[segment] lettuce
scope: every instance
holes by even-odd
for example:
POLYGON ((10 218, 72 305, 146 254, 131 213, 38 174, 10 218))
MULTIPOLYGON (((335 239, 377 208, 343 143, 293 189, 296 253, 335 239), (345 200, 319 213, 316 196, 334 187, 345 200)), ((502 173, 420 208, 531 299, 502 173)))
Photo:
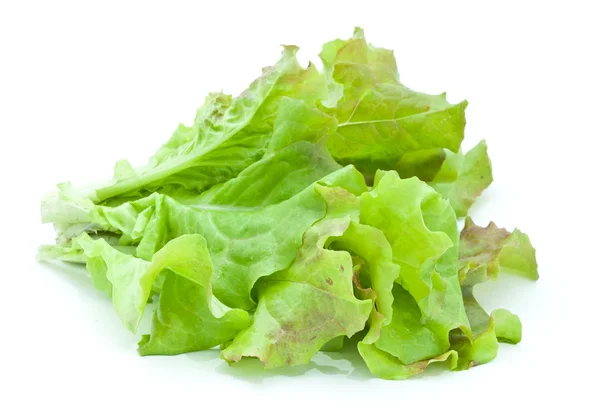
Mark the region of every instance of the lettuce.
POLYGON ((171 355, 220 347, 222 358, 230 364, 248 357, 258 358, 268 368, 306 364, 320 351, 340 350, 346 338, 357 336, 356 350, 374 375, 386 379, 404 379, 424 371, 431 363, 444 363, 451 370, 466 369, 495 359, 499 342, 517 344, 523 337, 519 317, 504 308, 486 312, 475 298, 473 287, 506 272, 537 280, 537 258, 528 236, 516 228, 512 233, 491 224, 485 228, 475 225, 467 215, 474 202, 492 182, 492 169, 485 140, 462 154, 467 101, 453 104, 443 95, 429 95, 411 90, 400 82, 394 53, 367 43, 362 30, 357 28, 352 38, 327 42, 320 55, 324 67, 320 73, 312 64, 303 69, 295 58, 297 47, 285 46, 281 59, 237 97, 211 92, 190 126, 181 125, 143 168, 134 168, 126 161, 117 162, 112 180, 79 188, 63 183, 42 201, 42 221, 55 224, 57 243, 39 248, 39 259, 85 263, 94 286, 108 296, 124 326, 135 334, 150 302, 155 303, 150 331, 143 334, 137 348, 140 355, 171 355), (464 227, 460 234, 456 219, 466 216, 464 227))
POLYGON ((362 29, 356 29, 353 37, 347 41, 338 40, 325 44, 320 55, 328 75, 328 81, 341 94, 335 105, 327 110, 337 118, 339 123, 336 134, 328 140, 328 146, 333 156, 341 162, 353 164, 369 174, 373 174, 379 169, 396 169, 407 175, 417 175, 414 170, 423 159, 413 160, 417 156, 426 157, 446 149, 457 153, 464 136, 466 101, 458 104, 450 104, 444 95, 430 95, 413 91, 399 82, 395 59, 391 51, 367 45, 362 29))

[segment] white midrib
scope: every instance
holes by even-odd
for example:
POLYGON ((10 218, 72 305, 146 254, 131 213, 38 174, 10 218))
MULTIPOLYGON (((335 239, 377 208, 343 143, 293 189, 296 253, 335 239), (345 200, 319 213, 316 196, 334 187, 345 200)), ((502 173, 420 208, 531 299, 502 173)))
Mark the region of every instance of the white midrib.
POLYGON ((397 118, 389 119, 368 120, 362 121, 347 121, 338 125, 338 128, 343 127, 355 125, 361 125, 381 123, 392 122, 397 122, 409 117, 424 116, 434 112, 438 112, 438 109, 432 109, 430 110, 410 115, 397 118))

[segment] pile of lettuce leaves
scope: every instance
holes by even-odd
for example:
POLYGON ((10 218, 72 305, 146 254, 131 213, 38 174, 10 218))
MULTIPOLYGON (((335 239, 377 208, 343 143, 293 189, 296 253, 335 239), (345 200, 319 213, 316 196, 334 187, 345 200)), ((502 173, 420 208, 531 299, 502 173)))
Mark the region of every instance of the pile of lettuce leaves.
POLYGON ((117 314, 127 329, 135 333, 148 303, 155 307, 150 332, 142 336, 138 348, 140 355, 171 355, 220 347, 222 358, 231 364, 245 357, 257 357, 267 368, 308 363, 317 352, 339 350, 345 338, 355 336, 357 350, 373 375, 388 379, 403 379, 424 371, 430 363, 444 361, 451 370, 461 370, 495 359, 499 342, 518 343, 522 337, 519 317, 502 308, 488 314, 473 297, 473 287, 506 272, 538 279, 535 251, 527 235, 516 229, 511 233, 493 224, 480 228, 467 217, 461 232, 457 223, 492 180, 490 161, 483 141, 466 153, 461 152, 467 103, 450 104, 444 94, 430 95, 413 91, 400 83, 394 53, 367 43, 362 30, 357 28, 351 39, 326 42, 320 54, 324 69, 303 68, 296 59, 297 46, 285 46, 280 61, 269 67, 237 98, 221 93, 209 94, 191 126, 180 125, 144 167, 134 168, 125 160, 116 163, 112 180, 83 187, 62 184, 42 201, 42 221, 55 224, 56 244, 39 248, 41 259, 85 263, 95 287, 110 296, 117 314))

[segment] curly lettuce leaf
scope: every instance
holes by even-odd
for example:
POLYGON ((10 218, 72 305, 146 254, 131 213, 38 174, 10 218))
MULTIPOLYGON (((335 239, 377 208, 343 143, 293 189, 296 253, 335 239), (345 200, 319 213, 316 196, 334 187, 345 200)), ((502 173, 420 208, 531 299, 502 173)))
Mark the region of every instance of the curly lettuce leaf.
POLYGON ((498 309, 492 312, 491 316, 482 308, 473 295, 473 286, 496 278, 500 271, 516 274, 535 280, 538 278, 537 265, 534 249, 527 235, 516 229, 511 233, 496 226, 492 221, 486 228, 477 226, 471 219, 467 218, 461 235, 459 259, 460 273, 464 303, 474 335, 472 342, 460 332, 452 336, 453 348, 458 350, 461 355, 457 368, 464 369, 490 361, 496 356, 498 349, 498 342, 517 343, 521 341, 522 329, 518 316, 503 309, 498 309))
MULTIPOLYGON (((199 112, 192 126, 180 126, 168 142, 152 157, 147 165, 135 170, 125 162, 117 162, 114 178, 107 183, 74 189, 68 184, 61 184, 59 196, 49 197, 42 206, 42 217, 44 222, 64 221, 64 216, 58 216, 55 201, 75 202, 79 206, 89 207, 90 203, 97 203, 145 191, 154 191, 162 187, 176 185, 189 189, 201 191, 213 185, 234 177, 246 167, 261 158, 269 141, 281 99, 287 95, 313 104, 325 95, 326 87, 323 77, 311 64, 306 70, 300 66, 296 58, 297 47, 285 46, 281 60, 276 65, 264 69, 261 77, 256 80, 236 99, 220 94, 211 94, 199 112)), ((71 213, 69 223, 75 223, 71 213)))
POLYGON ((329 80, 330 96, 326 103, 336 103, 331 107, 323 107, 336 117, 339 123, 336 134, 327 141, 330 152, 342 164, 353 164, 367 175, 372 175, 379 169, 393 169, 409 173, 422 162, 421 152, 440 153, 444 148, 457 153, 464 136, 466 101, 456 104, 450 104, 444 95, 429 95, 413 91, 399 82, 395 59, 391 51, 374 47, 366 42, 362 29, 357 28, 352 38, 346 41, 336 40, 325 44, 320 55, 329 80), (412 159, 404 160, 403 156, 408 153, 412 154, 412 159))
POLYGON ((478 365, 490 362, 497 356, 498 350, 498 343, 495 332, 494 320, 490 317, 487 327, 476 334, 470 339, 465 336, 460 336, 458 340, 454 340, 452 344, 452 350, 456 351, 458 356, 456 366, 453 367, 453 370, 465 370, 478 365))
POLYGON ((138 345, 138 351, 142 356, 159 354, 164 355, 171 355, 208 349, 215 347, 234 338, 240 331, 250 324, 248 312, 240 309, 231 309, 220 302, 217 298, 212 295, 210 276, 206 275, 202 285, 172 272, 167 271, 160 290, 157 308, 154 313, 150 334, 144 335, 138 345))
POLYGON ((361 222, 381 230, 391 244, 394 262, 401 267, 400 275, 397 280, 411 295, 415 299, 425 318, 430 318, 436 321, 445 329, 460 327, 468 330, 468 323, 462 304, 456 264, 458 257, 458 233, 455 214, 446 200, 426 184, 416 178, 400 179, 397 173, 380 171, 376 176, 374 188, 361 196, 361 222))
MULTIPOLYGON (((458 254, 458 232, 454 213, 447 202, 429 186, 415 178, 402 180, 396 172, 380 172, 376 175, 374 188, 361 196, 361 222, 381 230, 387 239, 392 251, 392 261, 399 266, 399 275, 393 288, 388 285, 381 291, 387 295, 392 289, 393 302, 391 311, 373 317, 368 334, 358 345, 359 352, 371 370, 380 377, 392 379, 406 378, 423 370, 432 362, 450 359, 452 367, 456 362, 457 354, 446 352, 450 349, 449 332, 458 327, 470 336, 470 326, 463 303, 456 265, 458 254)), ((375 299, 381 294, 375 288, 375 299)))
POLYGON ((492 311, 491 316, 495 323, 495 333, 498 341, 507 343, 516 344, 520 342, 522 337, 522 325, 518 316, 505 309, 500 308, 492 311))
POLYGON ((498 343, 503 342, 515 344, 521 341, 521 322, 517 316, 504 309, 498 309, 492 312, 491 316, 480 306, 473 296, 472 287, 463 288, 465 305, 474 336, 470 339, 462 333, 456 333, 451 336, 452 349, 457 351, 458 359, 456 369, 461 370, 489 362, 496 358, 499 348, 498 343))
POLYGON ((449 361, 450 369, 453 370, 456 368, 458 359, 457 351, 451 350, 433 358, 412 363, 407 365, 402 363, 399 359, 386 352, 383 351, 374 346, 366 346, 363 344, 359 344, 359 348, 361 355, 366 362, 369 369, 373 374, 383 379, 392 380, 403 380, 425 371, 427 367, 433 363, 449 361))
POLYGON ((381 324, 387 324, 391 319, 393 301, 392 288, 400 273, 400 266, 392 262, 392 249, 383 232, 373 227, 352 221, 342 235, 332 240, 331 248, 346 251, 362 260, 362 264, 354 271, 354 283, 365 298, 372 298, 374 307, 371 319, 371 326, 377 320, 381 318, 381 324))
POLYGON ((495 278, 500 271, 518 275, 536 281, 539 277, 535 251, 528 236, 517 228, 511 233, 505 229, 497 227, 492 221, 486 228, 477 225, 468 217, 460 236, 461 241, 460 248, 459 265, 461 269, 462 285, 469 286, 495 278))
POLYGON ((449 361, 448 366, 450 370, 463 370, 481 364, 487 363, 495 358, 497 354, 499 341, 517 343, 520 339, 520 323, 517 317, 504 310, 493 311, 491 319, 472 297, 466 296, 465 303, 473 334, 472 339, 461 332, 450 335, 450 350, 446 350, 446 343, 436 349, 436 343, 434 331, 420 320, 420 313, 413 299, 397 284, 394 291, 395 297, 394 317, 403 322, 392 321, 389 327, 396 328, 395 334, 400 337, 404 337, 413 342, 413 351, 434 353, 440 356, 429 357, 408 363, 404 363, 401 358, 381 349, 377 345, 377 338, 373 337, 368 339, 369 334, 358 346, 359 351, 371 371, 376 375, 382 378, 395 380, 406 379, 416 374, 422 373, 431 363, 449 361))
POLYGON ((367 333, 357 346, 360 354, 371 371, 379 377, 389 379, 402 379, 421 372, 431 363, 444 360, 449 357, 454 361, 455 355, 445 354, 422 362, 420 355, 438 355, 445 349, 439 347, 436 340, 430 341, 434 335, 421 320, 421 313, 416 302, 407 291, 394 282, 399 278, 401 267, 392 261, 392 247, 381 231, 370 226, 355 224, 351 226, 341 238, 333 243, 335 248, 347 250, 360 259, 355 267, 355 285, 364 299, 374 299, 367 333), (401 340, 400 352, 406 356, 399 358, 375 346, 389 339, 390 333, 401 340), (418 362, 408 364, 402 361, 412 359, 418 362), (412 327, 416 331, 409 331, 412 327))
POLYGON ((259 301, 251 326, 239 334, 229 346, 222 351, 223 359, 232 362, 238 361, 243 357, 258 357, 268 369, 284 365, 306 364, 329 341, 342 335, 349 337, 363 328, 372 308, 372 301, 355 299, 352 284, 352 258, 348 252, 328 250, 324 247, 329 238, 342 235, 349 226, 352 218, 358 218, 359 201, 355 196, 340 188, 330 189, 320 188, 328 203, 328 215, 305 233, 303 244, 293 264, 287 269, 261 279, 256 288, 259 301))
POLYGON ((443 196, 448 199, 458 218, 459 217, 464 217, 477 198, 493 181, 491 163, 487 153, 487 146, 484 140, 465 154, 456 154, 448 150, 445 151, 445 158, 441 167, 435 176, 429 184, 439 193, 443 196))
POLYGON ((109 289, 116 312, 126 327, 132 332, 136 331, 152 292, 154 283, 160 272, 166 272, 156 314, 154 319, 152 336, 144 338, 143 353, 177 353, 194 350, 207 349, 231 339, 250 322, 246 311, 227 308, 213 297, 211 286, 213 267, 204 237, 193 234, 182 236, 169 242, 148 261, 125 254, 113 248, 103 239, 92 240, 88 235, 84 234, 74 240, 74 245, 81 248, 89 261, 88 265, 92 274, 97 273, 96 279, 106 279, 105 288, 109 289))

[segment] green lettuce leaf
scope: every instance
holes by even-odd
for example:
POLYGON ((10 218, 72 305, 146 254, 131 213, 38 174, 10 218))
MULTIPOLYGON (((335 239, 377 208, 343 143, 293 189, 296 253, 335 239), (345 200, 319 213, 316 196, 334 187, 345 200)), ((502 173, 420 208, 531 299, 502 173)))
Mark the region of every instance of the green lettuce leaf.
POLYGON ((352 38, 346 41, 336 40, 325 44, 320 55, 330 86, 329 104, 336 98, 335 106, 323 108, 334 115, 339 123, 337 131, 327 142, 332 155, 342 164, 353 164, 367 175, 372 175, 379 169, 394 169, 415 176, 414 170, 426 157, 419 157, 426 151, 428 159, 446 149, 457 153, 464 136, 465 118, 464 113, 467 103, 449 104, 444 95, 428 95, 410 90, 399 82, 395 59, 391 51, 374 47, 366 42, 363 31, 357 28, 352 38), (408 153, 412 154, 412 159, 404 160, 403 156, 408 153))
POLYGON ((210 274, 204 274, 202 284, 190 280, 172 272, 168 271, 161 286, 157 308, 153 316, 151 333, 143 336, 139 344, 138 352, 142 355, 151 355, 155 354, 170 355, 208 349, 212 348, 232 339, 250 323, 248 313, 240 309, 231 309, 223 304, 212 294, 210 274))
POLYGON ((511 233, 505 229, 499 228, 492 222, 485 228, 476 225, 471 218, 467 218, 461 234, 459 265, 461 269, 461 278, 463 286, 469 286, 486 281, 490 278, 495 279, 499 271, 519 275, 534 280, 539 279, 535 251, 528 236, 517 228, 511 233))
MULTIPOLYGON (((128 163, 121 161, 115 167, 115 177, 107 183, 74 189, 68 184, 59 185, 60 195, 48 197, 42 207, 43 222, 59 222, 65 220, 57 213, 55 200, 73 202, 78 206, 88 207, 92 203, 97 203, 117 198, 121 195, 140 197, 140 191, 154 191, 164 186, 175 185, 199 191, 234 177, 245 168, 262 157, 273 131, 274 121, 282 98, 288 95, 312 104, 325 95, 326 89, 324 79, 312 65, 305 69, 301 68, 295 56, 297 47, 285 46, 281 60, 274 66, 264 69, 261 77, 256 80, 236 100, 221 94, 210 94, 204 106, 199 109, 196 119, 191 127, 181 125, 170 139, 150 160, 146 166, 134 170, 128 163)), ((75 223, 71 213, 70 223, 75 223)))
MULTIPOLYGON (((392 288, 393 302, 391 314, 372 319, 370 330, 365 338, 358 346, 359 352, 371 370, 380 377, 392 379, 406 378, 421 371, 434 361, 452 359, 451 365, 455 366, 456 356, 453 352, 446 354, 450 347, 449 332, 458 327, 470 336, 470 326, 463 303, 456 264, 458 256, 458 232, 454 213, 447 202, 429 186, 415 178, 402 180, 396 172, 380 172, 376 175, 374 188, 361 196, 361 222, 381 230, 391 245, 393 262, 400 266, 396 285, 392 288)), ((382 292, 386 293, 391 289, 388 284, 382 292)), ((381 294, 375 289, 375 298, 381 294)))
POLYGON ((417 374, 424 372, 427 367, 433 363, 449 361, 450 369, 454 370, 457 365, 458 356, 456 351, 452 350, 433 358, 412 363, 407 365, 402 363, 399 359, 386 352, 383 351, 374 346, 366 346, 363 344, 359 344, 360 353, 365 360, 370 371, 377 376, 384 379, 393 380, 400 380, 407 379, 417 374))
POLYGON ((311 107, 306 103, 301 100, 287 97, 283 97, 274 123, 274 131, 268 145, 267 153, 278 151, 285 147, 300 141, 308 141, 314 143, 325 141, 334 134, 337 128, 337 120, 333 117, 326 114, 317 109, 311 107))
POLYGON ((279 112, 275 121, 273 136, 270 141, 266 155, 260 160, 247 168, 235 178, 223 184, 217 185, 199 196, 195 195, 185 198, 175 197, 180 201, 187 204, 202 204, 253 207, 261 207, 280 202, 292 196, 316 181, 341 168, 330 155, 325 146, 325 141, 336 129, 336 120, 299 100, 288 98, 282 98, 279 112))
POLYGON ((393 299, 392 291, 394 281, 399 277, 400 267, 392 261, 392 249, 383 232, 373 227, 352 221, 348 227, 342 235, 332 240, 332 248, 336 250, 343 250, 361 258, 363 262, 355 272, 354 279, 355 284, 360 290, 365 298, 373 298, 374 314, 371 318, 372 324, 379 313, 382 317, 382 323, 387 324, 391 320, 393 299))
POLYGON ((226 307, 213 297, 211 286, 213 267, 204 237, 192 234, 182 236, 168 243, 152 257, 150 262, 125 254, 114 249, 103 239, 92 240, 88 235, 84 234, 74 240, 74 244, 82 249, 89 259, 88 266, 95 281, 104 281, 103 288, 110 291, 116 312, 126 327, 132 332, 136 331, 152 292, 154 283, 160 272, 165 270, 166 274, 153 324, 152 335, 144 337, 140 352, 144 354, 155 353, 171 354, 210 348, 231 339, 250 322, 246 311, 226 307))
POLYGON ((429 184, 438 192, 443 196, 448 199, 458 218, 467 216, 467 212, 478 196, 490 185, 493 179, 492 174, 491 162, 487 154, 487 144, 482 140, 480 143, 465 154, 456 154, 448 150, 445 151, 445 159, 439 171, 429 184))
POLYGON ((306 364, 329 341, 342 335, 351 336, 363 328, 372 308, 372 301, 355 299, 352 286, 352 258, 348 252, 328 250, 324 246, 329 238, 342 235, 349 226, 352 218, 358 219, 359 205, 358 199, 343 189, 319 189, 328 202, 328 215, 306 232, 303 243, 292 266, 260 280, 256 288, 259 301, 251 326, 239 334, 229 346, 222 351, 223 359, 230 361, 238 361, 245 356, 257 357, 269 368, 285 365, 306 364))
POLYGON ((397 173, 380 171, 376 175, 374 188, 361 196, 361 222, 381 230, 388 240, 392 248, 393 261, 401 267, 400 275, 397 280, 411 295, 415 299, 424 318, 430 318, 436 321, 442 329, 452 329, 460 326, 468 331, 468 322, 462 305, 457 266, 458 252, 458 232, 455 215, 448 202, 430 187, 416 178, 400 179, 397 173))
POLYGON ((458 339, 454 339, 452 343, 452 349, 456 351, 458 356, 456 366, 453 367, 453 370, 465 370, 478 365, 490 362, 497 356, 498 350, 498 343, 495 332, 494 319, 490 318, 487 326, 483 331, 476 333, 471 340, 462 334, 458 339))
POLYGON ((461 234, 459 262, 463 299, 474 336, 472 341, 459 332, 452 336, 453 348, 458 350, 460 355, 458 368, 465 369, 478 364, 486 363, 495 358, 498 350, 498 342, 517 343, 521 341, 522 329, 518 316, 503 309, 493 310, 491 318, 479 304, 473 295, 473 286, 497 278, 499 271, 517 274, 535 280, 538 276, 535 251, 527 235, 516 229, 511 233, 497 226, 492 222, 485 228, 478 226, 468 217, 461 234))
POLYGON ((499 342, 504 342, 514 344, 520 343, 522 336, 522 325, 518 316, 505 309, 497 309, 492 311, 491 316, 495 324, 495 333, 499 342))

